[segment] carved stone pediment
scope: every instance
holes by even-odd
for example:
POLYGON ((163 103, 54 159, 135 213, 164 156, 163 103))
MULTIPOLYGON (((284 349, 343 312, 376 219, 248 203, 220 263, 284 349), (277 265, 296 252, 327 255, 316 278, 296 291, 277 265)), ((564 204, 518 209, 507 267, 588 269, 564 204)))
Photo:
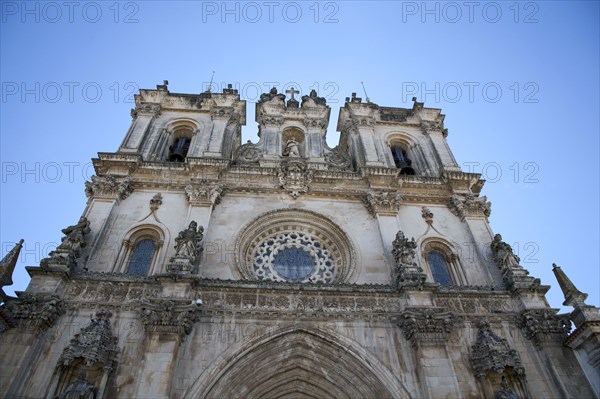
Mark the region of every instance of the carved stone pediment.
POLYGON ((158 301, 151 303, 147 303, 143 305, 140 311, 142 321, 147 332, 166 333, 176 334, 182 336, 190 334, 197 317, 197 313, 198 307, 194 304, 183 304, 167 300, 165 301, 158 301))
POLYGON ((516 350, 510 348, 507 340, 500 337, 492 331, 489 322, 481 320, 477 323, 478 331, 476 342, 472 347, 471 361, 475 376, 479 379, 484 378, 488 371, 493 371, 499 374, 503 374, 505 369, 510 366, 519 375, 525 376, 525 371, 523 367, 519 356, 516 350))
POLYGON ((92 176, 91 182, 87 181, 85 183, 85 193, 88 198, 93 198, 114 199, 118 201, 125 200, 134 190, 128 177, 124 178, 119 182, 115 176, 111 175, 101 176, 92 176))
POLYGON ((449 201, 448 205, 451 212, 463 221, 464 221, 466 217, 473 216, 482 216, 489 217, 491 214, 491 202, 487 201, 487 196, 477 197, 471 194, 461 195, 463 194, 453 194, 449 201))
POLYGON ((306 162, 300 159, 290 159, 283 162, 282 163, 278 171, 278 175, 280 187, 288 191, 291 196, 295 199, 302 193, 308 192, 310 183, 312 182, 313 176, 313 171, 308 169, 306 162))
POLYGON ((368 210, 373 216, 376 214, 383 214, 396 215, 402 202, 402 196, 398 191, 392 190, 373 190, 368 192, 363 202, 368 210))
POLYGON ((13 323, 18 326, 22 326, 32 328, 39 332, 44 330, 53 326, 56 321, 65 311, 64 303, 62 299, 55 295, 43 294, 30 294, 24 293, 20 298, 12 298, 5 302, 5 306, 8 311, 8 315, 13 323))
POLYGON ((90 366, 99 365, 110 372, 116 368, 117 364, 117 356, 119 352, 117 345, 117 338, 113 334, 109 319, 113 315, 109 310, 102 309, 96 312, 95 318, 92 317, 89 325, 81 329, 81 331, 72 338, 69 344, 64 350, 59 360, 58 364, 63 367, 70 367, 77 359, 82 359, 86 366, 90 366))
POLYGON ((408 308, 401 315, 398 325, 403 331, 406 339, 416 343, 428 343, 445 342, 450 334, 454 324, 453 315, 449 312, 445 312, 441 309, 435 308, 408 308))

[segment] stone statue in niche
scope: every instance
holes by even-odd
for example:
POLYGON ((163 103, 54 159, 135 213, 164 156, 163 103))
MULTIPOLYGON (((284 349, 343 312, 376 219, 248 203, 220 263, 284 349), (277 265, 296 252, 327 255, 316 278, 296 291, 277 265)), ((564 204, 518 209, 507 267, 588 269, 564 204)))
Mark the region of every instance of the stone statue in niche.
POLYGON ((202 246, 201 243, 203 239, 204 228, 201 226, 197 227, 197 223, 195 221, 191 221, 187 229, 181 231, 175 240, 176 242, 175 248, 177 257, 190 257, 194 259, 199 255, 202 250, 202 246))
POLYGON ((65 390, 63 394, 57 397, 59 399, 94 399, 96 395, 96 388, 86 378, 86 374, 84 370, 79 370, 77 380, 70 384, 65 390))
POLYGON ((292 137, 287 143, 285 149, 284 147, 283 155, 289 157, 293 157, 295 158, 300 157, 299 147, 299 143, 294 139, 292 137))
POLYGON ((501 386, 501 390, 496 394, 495 399, 520 399, 519 395, 510 388, 508 382, 504 376, 503 375, 502 380, 500 386, 501 386))
POLYGON ((500 234, 496 234, 490 246, 494 258, 498 263, 500 267, 504 268, 511 267, 519 265, 520 259, 517 255, 514 254, 511 246, 502 240, 502 236, 500 234))

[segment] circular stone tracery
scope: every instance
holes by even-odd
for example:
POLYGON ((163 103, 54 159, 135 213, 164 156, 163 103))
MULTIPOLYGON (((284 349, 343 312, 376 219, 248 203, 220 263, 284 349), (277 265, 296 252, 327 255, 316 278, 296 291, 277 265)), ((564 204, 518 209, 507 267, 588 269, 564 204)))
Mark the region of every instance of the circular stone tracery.
POLYGON ((334 275, 334 262, 328 249, 314 237, 304 233, 288 232, 278 234, 262 242, 255 251, 253 268, 256 276, 261 280, 282 281, 332 283, 334 275))
POLYGON ((345 233, 328 219, 311 211, 299 210, 279 210, 263 214, 243 228, 236 241, 235 259, 238 270, 244 279, 266 281, 332 284, 343 282, 348 282, 354 271, 357 261, 355 252, 345 233))

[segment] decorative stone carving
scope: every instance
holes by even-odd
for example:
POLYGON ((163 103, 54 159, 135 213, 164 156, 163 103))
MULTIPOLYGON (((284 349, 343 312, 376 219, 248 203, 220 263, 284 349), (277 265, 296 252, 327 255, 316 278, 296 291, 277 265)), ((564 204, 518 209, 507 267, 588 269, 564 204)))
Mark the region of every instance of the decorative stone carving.
POLYGON ((284 118, 280 116, 274 116, 262 115, 258 118, 257 122, 262 126, 266 126, 279 127, 283 124, 284 120, 284 118))
POLYGON ((160 115, 161 111, 161 104, 137 104, 135 109, 131 109, 131 118, 135 118, 140 115, 145 115, 153 117, 160 115))
POLYGON ((310 234, 296 231, 292 232, 282 232, 267 238, 256 248, 252 264, 255 275, 259 280, 282 281, 291 281, 329 284, 333 283, 336 272, 335 262, 332 258, 332 252, 321 240, 310 234))
POLYGON ((313 176, 313 171, 308 169, 306 162, 298 159, 290 159, 282 163, 278 171, 278 175, 280 187, 288 191, 291 196, 295 199, 302 193, 308 192, 310 183, 312 182, 313 176))
POLYGON ((95 318, 92 317, 89 325, 81 329, 81 331, 72 338, 69 344, 64 350, 58 362, 59 366, 64 367, 72 366, 79 359, 83 360, 85 365, 89 367, 99 365, 109 373, 116 369, 119 350, 117 346, 117 338, 113 335, 109 319, 113 314, 106 309, 102 309, 96 312, 95 318))
POLYGON ((266 283, 270 281, 279 282, 288 281, 336 284, 344 283, 353 273, 358 262, 358 255, 347 235, 335 224, 323 216, 310 211, 300 210, 278 209, 259 216, 243 228, 235 241, 235 261, 242 279, 257 282, 262 281, 266 283), (302 261, 298 270, 307 271, 303 276, 300 272, 290 274, 282 269, 277 270, 276 251, 282 251, 291 247, 301 249, 307 253, 308 257, 301 253, 296 254, 302 261), (283 278, 279 271, 291 277, 283 278), (259 262, 267 262, 266 266, 259 262))
POLYGON ((39 332, 44 330, 53 326, 56 321, 61 315, 65 313, 64 301, 59 297, 55 295, 41 294, 36 295, 24 293, 18 298, 12 298, 5 302, 5 306, 9 313, 9 315, 16 325, 19 325, 32 328, 39 332))
POLYGON ((490 248, 494 259, 501 270, 506 288, 510 290, 519 289, 536 289, 541 283, 540 279, 529 276, 529 272, 521 266, 519 265, 520 259, 517 255, 514 254, 511 246, 502 240, 502 236, 500 234, 496 234, 490 245, 490 248))
POLYGON ((176 255, 170 259, 170 263, 167 267, 168 272, 186 272, 196 274, 198 271, 198 261, 200 260, 203 249, 202 243, 204 230, 203 226, 198 226, 195 221, 191 221, 187 229, 180 231, 178 237, 175 239, 176 243, 175 247, 176 255))
POLYGON ((162 204, 162 196, 160 193, 156 193, 150 201, 150 208, 151 212, 155 212, 162 204))
POLYGON ((462 195, 460 194, 453 194, 450 199, 448 205, 451 212, 462 220, 469 216, 479 216, 483 215, 488 218, 491 214, 491 202, 487 201, 487 196, 477 197, 471 194, 462 195))
POLYGON ((323 97, 318 97, 316 90, 313 89, 308 96, 306 95, 301 97, 302 101, 301 108, 315 106, 317 105, 326 106, 326 99, 323 97))
POLYGON ((144 304, 140 311, 142 321, 147 332, 166 333, 172 333, 182 336, 190 334, 196 319, 197 306, 188 304, 184 305, 175 303, 169 300, 148 304, 144 304))
POLYGON ((491 250, 495 260, 501 268, 505 268, 509 267, 518 266, 521 259, 516 255, 514 253, 511 246, 502 240, 502 236, 500 234, 496 234, 493 240, 490 245, 491 250))
POLYGON ((440 309, 432 308, 409 308, 401 314, 401 318, 398 324, 403 331, 406 339, 415 342, 433 342, 446 341, 452 329, 454 323, 453 316, 450 312, 444 312, 440 309))
POLYGON ((327 153, 324 158, 327 165, 329 169, 347 170, 351 168, 352 164, 351 158, 338 147, 340 146, 337 146, 330 151, 332 152, 327 153))
POLYGON ((519 324, 524 334, 527 339, 533 340, 539 344, 545 341, 551 340, 562 341, 567 337, 571 329, 571 322, 568 318, 557 316, 554 311, 546 309, 541 309, 537 310, 531 310, 523 312, 519 324))
POLYGON ((259 148, 254 144, 253 145, 249 139, 246 144, 241 145, 236 151, 234 155, 234 160, 238 163, 244 164, 245 163, 255 163, 260 159, 262 154, 259 148))
POLYGON ((87 181, 85 183, 85 192, 88 199, 93 197, 98 198, 115 199, 119 201, 126 199, 133 191, 133 189, 129 177, 125 177, 119 184, 114 176, 110 175, 103 176, 105 177, 92 176, 91 182, 87 181))
POLYGON ((299 146, 298 148, 299 144, 295 139, 290 139, 286 144, 286 145, 283 151, 283 156, 293 158, 298 158, 300 157, 299 146))
POLYGON ((77 261, 81 256, 82 248, 85 248, 87 244, 85 236, 91 231, 89 222, 86 217, 82 216, 76 225, 70 226, 62 230, 62 233, 66 235, 61 239, 61 244, 57 247, 55 251, 51 251, 48 258, 42 259, 39 266, 46 270, 53 266, 64 266, 69 268, 69 270, 74 271, 77 265, 77 261))
POLYGON ((425 282, 426 276, 421 268, 416 265, 415 258, 415 254, 417 245, 414 239, 408 240, 402 231, 398 231, 392 245, 392 254, 395 262, 396 270, 396 283, 398 287, 407 285, 410 286, 417 286, 421 288, 425 282))
POLYGON ((228 120, 231 118, 235 118, 234 113, 234 111, 232 107, 212 107, 210 111, 211 117, 212 120, 219 119, 224 120, 228 120))
POLYGON ((257 101, 257 106, 260 104, 271 101, 271 100, 276 99, 281 102, 283 103, 284 102, 286 98, 285 94, 278 94, 277 88, 273 87, 270 91, 269 93, 265 93, 261 94, 258 103, 257 101))
POLYGON ((344 122, 342 130, 342 133, 358 133, 358 123, 353 119, 349 119, 344 122))
POLYGON ((79 370, 77 380, 72 383, 68 385, 64 392, 57 398, 62 399, 94 399, 96 396, 96 389, 93 384, 89 382, 86 378, 86 374, 84 370, 79 370))
POLYGON ((303 121, 304 126, 309 129, 319 129, 324 130, 327 126, 327 119, 323 118, 305 118, 303 121))
POLYGON ((524 376, 525 372, 518 354, 516 350, 510 348, 507 341, 496 334, 492 331, 489 322, 481 320, 477 323, 478 331, 477 338, 475 343, 472 347, 471 361, 475 376, 479 379, 485 378, 487 371, 492 371, 502 375, 507 367, 511 367, 520 376, 524 376))
POLYGON ((365 116, 359 117, 358 115, 355 119, 357 126, 368 127, 374 127, 376 122, 375 117, 373 116, 365 116))
POLYGON ((434 214, 433 213, 430 209, 426 207, 422 207, 422 216, 428 225, 431 225, 433 222, 433 218, 434 214))
POLYGON ((224 190, 223 185, 211 185, 206 179, 198 180, 193 179, 184 189, 188 201, 193 205, 216 205, 220 203, 224 190))
POLYGON ((520 399, 520 397, 515 391, 511 389, 508 382, 505 377, 506 376, 503 376, 501 382, 501 390, 495 395, 495 399, 520 399))
POLYGON ((404 109, 380 108, 379 113, 380 111, 380 120, 387 122, 405 122, 409 116, 413 115, 413 110, 404 109))
POLYGON ((392 190, 374 190, 368 192, 364 201, 363 202, 370 213, 374 216, 377 214, 381 214, 396 215, 402 202, 402 197, 399 192, 392 190))

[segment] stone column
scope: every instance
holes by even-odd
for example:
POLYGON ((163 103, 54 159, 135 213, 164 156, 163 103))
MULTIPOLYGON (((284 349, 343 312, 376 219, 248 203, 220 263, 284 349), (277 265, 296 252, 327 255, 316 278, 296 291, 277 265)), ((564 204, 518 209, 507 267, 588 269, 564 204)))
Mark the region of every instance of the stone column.
POLYGON ((282 147, 280 130, 283 123, 283 117, 279 116, 263 116, 259 121, 261 128, 260 132, 261 134, 261 141, 263 141, 263 147, 264 153, 263 158, 268 159, 279 159, 282 151, 282 147))
POLYGON ((397 218, 402 199, 400 193, 394 190, 379 190, 375 189, 368 192, 366 197, 364 203, 368 211, 377 218, 381 240, 384 246, 385 254, 389 264, 392 282, 395 278, 394 266, 395 262, 392 256, 392 242, 400 227, 397 218))
POLYGON ((451 313, 442 311, 443 309, 430 307, 424 308, 420 307, 408 308, 401 315, 397 323, 402 330, 407 341, 411 344, 418 369, 417 373, 421 382, 421 396, 433 399, 455 397, 462 397, 457 377, 446 344, 451 332, 453 324, 453 317, 451 313))
POLYGON ((158 301, 151 304, 145 304, 140 311, 146 334, 144 340, 144 355, 137 378, 138 384, 136 391, 137 396, 157 399, 162 398, 166 399, 171 397, 171 389, 173 381, 173 372, 176 368, 177 356, 180 346, 187 335, 192 331, 193 325, 196 320, 196 313, 197 307, 193 305, 177 303, 170 301, 158 301))
POLYGON ((366 166, 379 167, 385 167, 384 163, 380 160, 376 145, 374 138, 375 122, 375 117, 364 117, 356 120, 356 128, 363 147, 366 166))
POLYGON ((136 153, 141 151, 141 144, 151 125, 156 116, 160 115, 161 107, 159 104, 144 104, 136 106, 136 108, 132 110, 132 117, 134 118, 123 142, 119 149, 119 152, 132 152, 136 153))
POLYGON ((223 158, 222 150, 225 137, 226 128, 230 119, 235 117, 231 107, 213 107, 211 110, 211 117, 213 124, 207 148, 200 156, 223 158))

